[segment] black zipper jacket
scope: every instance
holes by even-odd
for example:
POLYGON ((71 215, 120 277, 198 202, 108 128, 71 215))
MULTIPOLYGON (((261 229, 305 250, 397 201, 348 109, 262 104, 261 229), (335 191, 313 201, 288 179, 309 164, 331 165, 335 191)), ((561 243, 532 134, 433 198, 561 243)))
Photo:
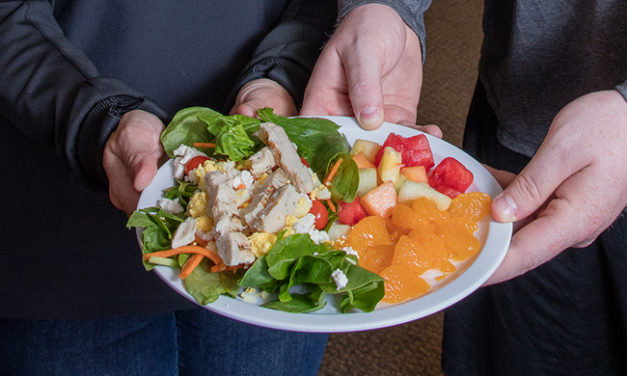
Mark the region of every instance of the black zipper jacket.
POLYGON ((104 144, 123 114, 133 109, 142 109, 153 113, 166 122, 180 108, 198 105, 228 112, 238 88, 250 80, 265 77, 281 83, 299 104, 310 72, 324 40, 330 32, 336 17, 335 0, 283 0, 253 1, 233 0, 137 1, 60 0, 56 1, 0 1, 0 134, 1 196, 0 225, 2 229, 0 273, 0 318, 65 318, 161 311, 191 306, 188 302, 170 290, 154 274, 143 270, 135 234, 125 229, 126 216, 108 202, 106 176, 101 164, 104 144))

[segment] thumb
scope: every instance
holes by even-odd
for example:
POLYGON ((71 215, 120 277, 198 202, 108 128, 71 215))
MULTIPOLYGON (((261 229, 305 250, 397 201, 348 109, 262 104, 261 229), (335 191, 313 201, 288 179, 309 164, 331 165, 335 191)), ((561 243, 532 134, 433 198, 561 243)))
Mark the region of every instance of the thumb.
POLYGON ((138 159, 131 167, 134 175, 133 184, 134 189, 139 192, 143 191, 151 182, 153 178, 156 174, 158 169, 159 155, 149 154, 145 154, 138 159))
POLYGON ((563 163, 556 163, 559 159, 555 148, 542 146, 528 164, 505 188, 493 201, 491 208, 493 218, 500 222, 514 222, 525 218, 542 206, 553 194, 558 187, 572 172, 576 166, 570 160, 563 163))
POLYGON ((378 128, 382 125, 384 119, 382 85, 382 70, 380 59, 372 58, 377 53, 372 53, 365 49, 352 50, 357 56, 348 56, 342 59, 345 65, 349 95, 356 118, 359 124, 365 129, 370 130, 378 128))

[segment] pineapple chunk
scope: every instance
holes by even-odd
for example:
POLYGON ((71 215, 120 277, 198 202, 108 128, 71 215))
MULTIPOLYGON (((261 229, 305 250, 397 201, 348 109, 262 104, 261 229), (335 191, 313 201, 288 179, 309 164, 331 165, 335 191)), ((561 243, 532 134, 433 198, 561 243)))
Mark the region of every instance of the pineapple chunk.
POLYGON ((383 152, 378 168, 379 177, 382 182, 390 181, 393 185, 398 181, 400 173, 400 169, 402 165, 402 154, 391 147, 386 147, 383 152))

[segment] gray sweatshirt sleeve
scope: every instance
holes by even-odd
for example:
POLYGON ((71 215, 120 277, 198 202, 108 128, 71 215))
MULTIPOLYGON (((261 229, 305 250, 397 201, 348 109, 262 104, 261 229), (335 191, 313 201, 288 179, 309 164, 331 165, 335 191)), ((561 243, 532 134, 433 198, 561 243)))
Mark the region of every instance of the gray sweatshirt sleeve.
POLYGON ((425 44, 426 34, 424 20, 424 12, 428 9, 431 4, 431 0, 344 0, 338 0, 338 22, 342 20, 346 15, 356 8, 363 5, 374 3, 385 5, 390 7, 396 11, 404 21, 417 35, 420 41, 422 52, 423 63, 424 62, 426 51, 425 44))
POLYGON ((623 83, 616 86, 616 90, 620 91, 619 92, 625 99, 627 102, 627 81, 623 82, 623 83))

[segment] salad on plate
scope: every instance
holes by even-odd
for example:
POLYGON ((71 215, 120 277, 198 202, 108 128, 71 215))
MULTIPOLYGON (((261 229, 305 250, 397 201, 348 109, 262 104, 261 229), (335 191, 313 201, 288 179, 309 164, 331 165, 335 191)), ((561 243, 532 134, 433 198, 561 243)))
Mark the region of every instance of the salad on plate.
POLYGON ((205 107, 190 107, 178 112, 161 136, 172 177, 172 186, 165 189, 156 206, 137 209, 129 218, 128 227, 141 228, 141 242, 144 265, 148 271, 159 265, 176 269, 186 291, 201 305, 208 305, 224 295, 280 311, 302 313, 322 310, 332 297, 339 312, 372 312, 380 302, 397 303, 426 294, 434 286, 455 272, 460 264, 476 255, 482 247, 476 236, 479 221, 487 215, 491 197, 480 192, 464 193, 473 181, 473 174, 454 158, 446 157, 436 165, 427 138, 422 134, 406 137, 390 132, 382 145, 366 140, 356 140, 352 147, 334 122, 323 118, 287 118, 276 115, 268 108, 258 111, 258 119, 239 115, 223 115, 205 107))

